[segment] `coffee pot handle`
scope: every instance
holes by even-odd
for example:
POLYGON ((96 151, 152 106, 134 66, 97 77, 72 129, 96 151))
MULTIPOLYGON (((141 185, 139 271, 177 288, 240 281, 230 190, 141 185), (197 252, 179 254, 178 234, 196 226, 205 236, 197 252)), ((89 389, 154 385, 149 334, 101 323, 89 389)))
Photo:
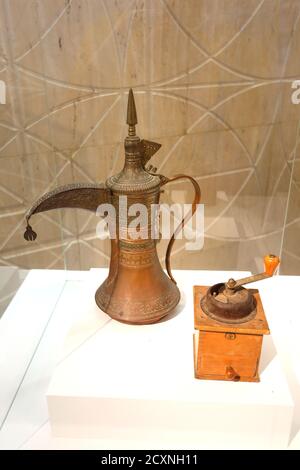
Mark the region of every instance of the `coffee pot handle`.
POLYGON ((177 235, 183 228, 187 221, 192 217, 196 210, 201 198, 201 192, 200 187, 196 180, 190 176, 182 174, 180 174, 170 178, 163 177, 161 186, 177 180, 184 179, 188 179, 192 184, 194 188, 194 198, 191 209, 185 216, 180 223, 176 228, 171 238, 167 247, 165 259, 165 263, 168 274, 171 280, 176 284, 174 277, 172 276, 170 260, 171 253, 174 242, 177 235))

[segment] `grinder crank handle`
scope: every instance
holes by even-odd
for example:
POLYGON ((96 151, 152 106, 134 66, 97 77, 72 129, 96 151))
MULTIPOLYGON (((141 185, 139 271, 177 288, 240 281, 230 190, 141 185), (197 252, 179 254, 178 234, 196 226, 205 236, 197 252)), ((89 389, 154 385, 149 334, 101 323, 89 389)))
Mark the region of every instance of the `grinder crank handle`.
POLYGON ((280 262, 279 257, 275 255, 269 254, 264 257, 264 262, 265 272, 261 273, 240 279, 236 281, 233 279, 229 279, 225 286, 230 289, 234 289, 243 285, 268 278, 273 276, 280 262))
POLYGON ((194 198, 191 209, 182 220, 175 230, 171 238, 167 247, 165 259, 166 268, 169 276, 172 281, 176 284, 174 277, 172 275, 170 261, 170 257, 175 238, 180 231, 184 226, 187 221, 192 217, 196 210, 201 198, 201 191, 199 185, 195 179, 186 175, 180 174, 171 178, 167 178, 163 176, 161 177, 162 181, 161 186, 179 179, 187 179, 193 184, 194 190, 194 198))

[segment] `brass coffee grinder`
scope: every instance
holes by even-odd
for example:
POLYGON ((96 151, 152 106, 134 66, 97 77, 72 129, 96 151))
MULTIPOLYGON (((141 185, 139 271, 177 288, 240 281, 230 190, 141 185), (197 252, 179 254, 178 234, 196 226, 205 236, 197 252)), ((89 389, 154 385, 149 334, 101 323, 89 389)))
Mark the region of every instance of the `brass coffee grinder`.
POLYGON ((194 286, 194 325, 195 329, 194 340, 194 361, 195 377, 201 379, 259 382, 258 368, 260 359, 263 335, 270 333, 258 289, 244 289, 243 285, 271 277, 279 266, 279 258, 274 255, 266 255, 264 259, 265 269, 263 273, 258 274, 237 280, 231 279, 224 283, 219 283, 210 287, 202 286, 194 286))
POLYGON ((156 169, 151 166, 146 166, 151 158, 160 148, 160 144, 140 139, 136 134, 137 115, 133 93, 130 88, 128 98, 127 117, 128 135, 125 139, 125 160, 124 167, 121 172, 108 178, 105 184, 83 184, 77 183, 57 188, 41 197, 33 206, 27 215, 27 226, 24 236, 26 240, 35 240, 36 234, 29 223, 30 219, 34 214, 60 208, 80 208, 95 212, 101 203, 111 203, 116 210, 116 238, 111 237, 111 257, 108 277, 96 291, 95 300, 99 308, 115 319, 125 323, 138 324, 144 324, 156 322, 173 310, 180 298, 180 292, 172 275, 170 264, 170 256, 176 233, 194 213, 200 200, 200 189, 198 183, 192 177, 184 175, 176 175, 172 179, 156 173, 156 169), (153 222, 151 215, 151 205, 159 203, 160 195, 164 186, 170 182, 178 179, 187 179, 192 183, 195 194, 191 210, 185 217, 175 231, 168 244, 166 255, 166 267, 168 275, 163 271, 159 261, 156 249, 157 239, 152 236, 153 222), (149 221, 144 227, 140 227, 140 231, 143 236, 137 239, 132 237, 128 229, 129 223, 129 217, 119 217, 120 197, 127 196, 128 213, 133 204, 140 203, 147 207, 149 221))

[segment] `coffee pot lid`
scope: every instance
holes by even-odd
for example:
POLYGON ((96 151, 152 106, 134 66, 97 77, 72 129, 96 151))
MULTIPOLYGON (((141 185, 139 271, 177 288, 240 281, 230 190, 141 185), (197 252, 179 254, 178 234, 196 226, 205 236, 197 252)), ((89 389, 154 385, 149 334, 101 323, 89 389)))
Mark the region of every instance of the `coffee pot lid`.
POLYGON ((155 174, 157 168, 149 167, 147 170, 145 166, 149 160, 159 149, 161 145, 155 142, 151 142, 146 140, 141 140, 136 134, 137 115, 134 97, 132 89, 130 88, 128 96, 127 115, 128 135, 125 139, 124 145, 125 149, 125 163, 122 171, 115 175, 110 177, 106 182, 106 186, 111 190, 122 194, 147 191, 158 187, 161 182, 160 176, 155 174))

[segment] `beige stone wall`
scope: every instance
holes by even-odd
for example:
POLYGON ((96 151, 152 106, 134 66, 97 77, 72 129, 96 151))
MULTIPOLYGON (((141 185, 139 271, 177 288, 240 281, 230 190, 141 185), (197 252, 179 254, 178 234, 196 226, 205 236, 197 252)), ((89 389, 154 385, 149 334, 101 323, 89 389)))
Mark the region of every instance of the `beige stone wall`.
MULTIPOLYGON (((122 141, 126 132, 125 120, 126 94, 130 86, 134 88, 139 120, 138 132, 140 136, 160 142, 163 146, 152 161, 166 177, 182 171, 196 177, 201 186, 205 208, 205 246, 200 252, 186 252, 182 242, 178 241, 174 248, 173 266, 180 268, 244 269, 256 271, 262 267, 261 257, 271 251, 282 256, 282 273, 300 274, 300 157, 297 145, 300 107, 291 103, 291 81, 300 78, 300 1, 293 0, 0 0, 0 79, 7 84, 7 103, 0 106, 0 265, 13 265, 25 268, 42 267, 76 269, 107 265, 109 258, 109 243, 96 240, 95 229, 97 218, 87 213, 73 210, 48 213, 36 217, 34 227, 38 233, 37 242, 29 244, 23 240, 24 215, 34 200, 53 187, 70 182, 100 182, 121 168, 123 159, 122 141)), ((189 201, 192 195, 188 185, 176 183, 163 196, 164 201, 189 201)), ((158 247, 162 258, 166 243, 162 241, 158 247)))

